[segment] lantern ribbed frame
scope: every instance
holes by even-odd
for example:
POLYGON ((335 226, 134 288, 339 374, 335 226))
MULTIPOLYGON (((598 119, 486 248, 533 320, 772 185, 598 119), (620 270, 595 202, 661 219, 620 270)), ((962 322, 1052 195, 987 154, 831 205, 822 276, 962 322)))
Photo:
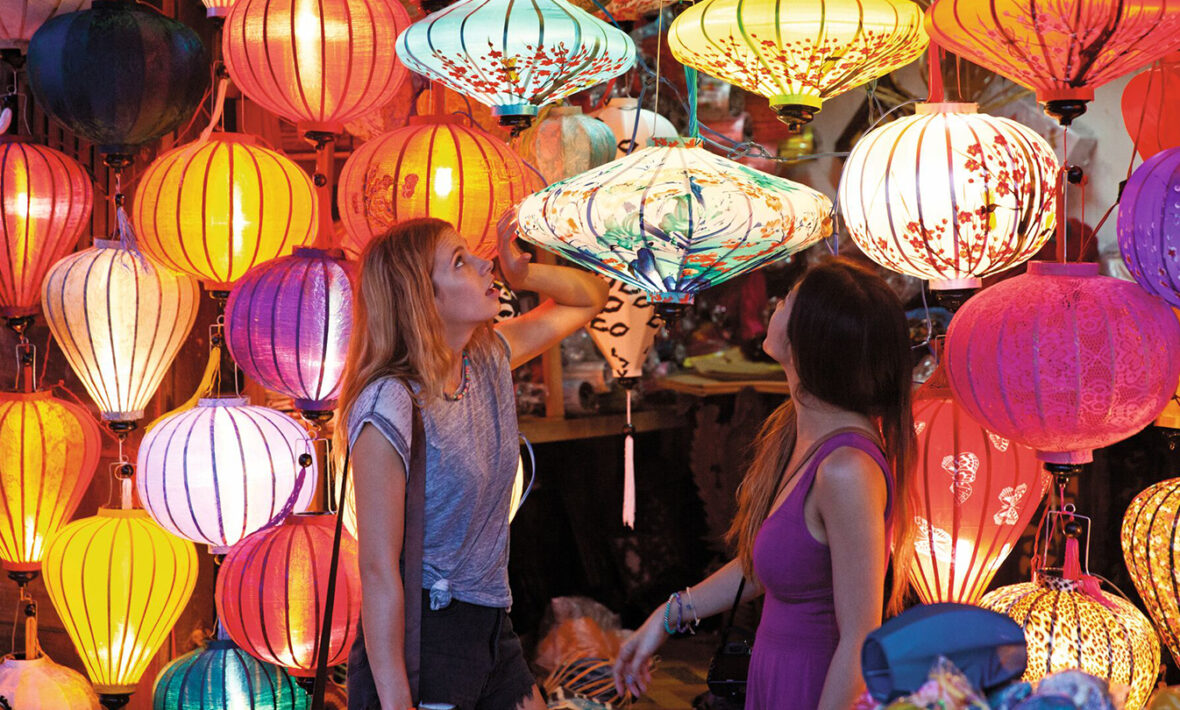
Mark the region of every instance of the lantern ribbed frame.
POLYGON ((576 106, 558 106, 549 110, 542 120, 536 123, 521 135, 516 147, 523 159, 540 170, 548 183, 572 177, 606 163, 613 159, 616 153, 616 140, 610 127, 600 120, 583 114, 582 109, 576 106))
POLYGON ((1169 651, 1174 659, 1180 659, 1180 599, 1175 591, 1180 581, 1180 567, 1176 566, 1175 551, 1180 544, 1180 478, 1173 478, 1149 486, 1135 497, 1124 515, 1121 531, 1122 550, 1128 571, 1138 593, 1169 651))
POLYGON ((609 100, 605 106, 588 114, 606 123, 614 135, 616 143, 615 159, 621 158, 630 153, 654 146, 657 139, 674 140, 679 136, 674 125, 665 117, 647 109, 640 108, 638 99, 631 97, 614 97, 609 100))
POLYGON ((399 33, 411 24, 409 16, 399 0, 322 0, 310 3, 293 0, 236 0, 225 21, 222 38, 224 61, 229 74, 244 95, 267 110, 296 123, 300 130, 340 134, 344 124, 380 107, 390 100, 410 74, 394 57, 394 44, 399 33))
POLYGON ((584 267, 648 292, 651 300, 658 303, 690 303, 694 293, 804 249, 831 233, 831 203, 825 196, 802 185, 771 176, 709 152, 696 139, 676 139, 634 153, 576 177, 559 182, 527 197, 521 205, 518 217, 521 237, 584 267))
POLYGON ((907 0, 704 0, 685 9, 670 25, 667 37, 670 50, 677 61, 768 99, 772 108, 798 106, 815 113, 824 101, 899 68, 920 57, 930 42, 923 28, 921 7, 907 0))
POLYGON ((169 634, 191 596, 197 577, 197 555, 193 545, 166 532, 141 509, 123 510, 100 508, 96 516, 71 522, 49 541, 42 572, 46 589, 97 691, 103 694, 123 694, 132 693, 145 670, 169 634))
POLYGON ((867 133, 854 147, 845 164, 838 193, 841 213, 854 242, 870 259, 891 270, 930 281, 934 289, 978 288, 981 278, 1013 267, 1032 258, 1054 233, 1056 222, 1056 185, 1060 168, 1052 148, 1034 131, 1012 120, 976 113, 976 104, 930 103, 917 106, 917 115, 901 118, 867 133))
POLYGON ((1180 324, 1169 308, 1131 282, 1098 275, 1097 263, 1030 262, 1028 272, 990 287, 967 301, 956 314, 947 332, 944 362, 955 399, 988 430, 1036 449, 1041 460, 1057 464, 1082 464, 1092 460, 1092 449, 1107 446, 1140 431, 1159 414, 1176 388, 1180 373, 1180 324))
POLYGON ((57 15, 83 9, 89 5, 90 0, 7 0, 0 4, 0 49, 24 49, 35 32, 44 22, 57 15))
POLYGON ((1180 102, 1180 51, 1161 59, 1159 63, 1133 77, 1124 88, 1121 100, 1121 107, 1126 129, 1141 158, 1145 160, 1165 149, 1180 147, 1180 123, 1171 119, 1170 110, 1180 102))
POLYGON ((352 328, 353 293, 357 280, 355 267, 345 260, 342 251, 296 248, 293 255, 272 260, 254 268, 241 279, 231 293, 226 308, 226 341, 230 354, 247 375, 267 388, 293 398, 296 408, 305 411, 329 411, 335 408, 352 328))
POLYGON ((55 663, 43 655, 35 659, 28 660, 5 657, 0 663, 0 697, 4 697, 13 708, 37 708, 45 710, 100 710, 99 700, 89 680, 82 674, 70 668, 55 663))
POLYGON ((0 275, 0 317, 20 317, 32 315, 39 311, 41 284, 48 269, 72 250, 88 226, 93 202, 91 180, 81 165, 65 154, 14 136, 0 136, 0 275))
MULTIPOLYGON (((283 667, 296 676, 313 677, 327 589, 336 516, 328 514, 293 514, 278 526, 252 534, 233 547, 225 558, 217 582, 215 598, 218 615, 229 637, 254 657, 283 667)), ((358 628, 361 599, 356 543, 351 534, 345 534, 340 543, 340 560, 329 645, 328 666, 345 662, 358 628)))
POLYGON ((133 421, 139 419, 195 322, 199 295, 197 281, 168 270, 144 255, 123 248, 118 241, 94 240, 94 246, 66 257, 51 268, 41 289, 45 319, 68 362, 107 421, 133 421))
POLYGON ((95 420, 79 405, 55 398, 47 391, 31 393, 0 393, 0 566, 7 570, 27 572, 39 570, 47 541, 73 516, 97 468, 101 446, 101 433, 95 420))
POLYGON ((235 3, 235 0, 201 0, 206 8, 206 16, 210 18, 223 18, 227 16, 235 3))
POLYGON ((408 68, 492 108, 497 116, 531 118, 544 106, 621 74, 634 64, 636 48, 629 35, 563 0, 535 0, 529 4, 507 0, 461 0, 412 24, 397 39, 397 55, 408 68))
POLYGON ((312 181, 298 165, 279 153, 262 147, 252 135, 214 132, 208 141, 195 141, 158 156, 141 176, 131 213, 142 251, 171 269, 199 278, 212 290, 227 290, 253 266, 291 252, 294 247, 311 243, 317 234, 319 209, 312 181))
POLYGON ((1119 596, 1106 593, 1105 598, 1114 608, 1109 608, 1083 592, 1078 580, 1067 580, 1046 571, 1037 574, 1035 581, 1002 587, 985 595, 979 605, 1010 617, 1024 629, 1027 643, 1027 666, 1023 679, 1034 683, 1055 672, 1075 668, 1107 681, 1131 686, 1126 708, 1141 708, 1154 688, 1160 662, 1159 640, 1149 620, 1131 603, 1119 596))
POLYGON ((154 684, 152 710, 306 710, 310 704, 309 696, 283 668, 255 659, 231 640, 214 638, 205 645, 175 659, 161 671, 154 684))
POLYGON ((411 120, 411 124, 368 141, 350 155, 339 176, 337 206, 348 237, 344 248, 359 254, 367 243, 399 222, 420 217, 433 217, 450 222, 475 254, 486 259, 496 252, 497 222, 504 211, 518 203, 532 191, 543 186, 539 177, 503 142, 477 127, 463 125, 457 117, 430 116, 411 120))
POLYGON ((225 554, 231 546, 291 510, 304 510, 311 501, 318 478, 314 447, 311 437, 299 422, 276 410, 250 405, 245 397, 201 398, 196 407, 163 417, 145 435, 138 450, 136 485, 141 503, 158 524, 173 535, 210 546, 212 554, 225 554), (298 463, 301 455, 311 456, 313 464, 305 469, 298 463), (302 487, 296 488, 302 471, 302 487))
POLYGON ((1171 148, 1160 152, 1148 159, 1136 169, 1124 186, 1119 203, 1117 234, 1120 253, 1131 275, 1143 289, 1180 309, 1180 263, 1175 256, 1180 244, 1180 202, 1175 198, 1180 192, 1180 148, 1171 148))
POLYGON ((607 362, 616 378, 640 378, 649 352, 663 323, 644 291, 615 279, 606 279, 609 288, 607 301, 603 309, 584 327, 607 362))

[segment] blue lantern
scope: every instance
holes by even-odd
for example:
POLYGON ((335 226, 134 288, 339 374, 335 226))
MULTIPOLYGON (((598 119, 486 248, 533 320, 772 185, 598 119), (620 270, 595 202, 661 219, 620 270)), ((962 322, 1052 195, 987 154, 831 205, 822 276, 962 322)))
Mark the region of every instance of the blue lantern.
POLYGON ((164 668, 156 681, 153 692, 153 710, 227 710, 241 708, 256 710, 306 710, 310 704, 308 695, 285 669, 255 659, 230 640, 208 640, 207 645, 177 658, 164 668))

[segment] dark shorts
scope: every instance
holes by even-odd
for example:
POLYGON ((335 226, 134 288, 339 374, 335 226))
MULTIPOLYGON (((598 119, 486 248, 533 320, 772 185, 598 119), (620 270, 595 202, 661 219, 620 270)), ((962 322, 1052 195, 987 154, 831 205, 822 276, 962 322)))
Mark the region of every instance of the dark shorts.
MULTIPOLYGON (((512 710, 533 693, 536 682, 524 658, 521 646, 505 610, 452 601, 445 609, 430 611, 428 593, 424 593, 420 660, 419 703, 444 703, 453 705, 459 710, 512 710)), ((365 650, 362 630, 349 653, 348 667, 349 710, 379 710, 380 706, 365 650)))

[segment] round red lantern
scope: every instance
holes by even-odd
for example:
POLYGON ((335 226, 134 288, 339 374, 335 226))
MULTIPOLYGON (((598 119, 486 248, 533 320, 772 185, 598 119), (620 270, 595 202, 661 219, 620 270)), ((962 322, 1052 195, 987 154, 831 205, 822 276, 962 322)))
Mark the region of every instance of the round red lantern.
POLYGON ((1165 57, 1157 64, 1132 78, 1124 89, 1121 102, 1124 124, 1141 158, 1145 160, 1163 150, 1180 146, 1180 123, 1172 119, 1170 112, 1180 101, 1180 51, 1165 57))

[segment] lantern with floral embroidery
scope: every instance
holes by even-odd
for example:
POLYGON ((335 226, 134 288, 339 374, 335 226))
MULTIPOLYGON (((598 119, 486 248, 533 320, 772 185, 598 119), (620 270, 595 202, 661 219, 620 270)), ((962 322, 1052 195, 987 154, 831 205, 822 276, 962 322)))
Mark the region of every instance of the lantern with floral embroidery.
POLYGON ((175 659, 165 667, 156 680, 153 691, 153 710, 306 710, 311 702, 309 696, 283 668, 255 659, 229 639, 211 639, 203 646, 175 659))
POLYGON ((1123 90, 1121 104, 1125 127, 1141 158, 1145 160, 1165 149, 1180 147, 1180 124, 1171 119, 1170 109, 1180 102, 1180 51, 1163 58, 1149 69, 1133 77, 1123 90))
POLYGON ((537 167, 544 175, 547 183, 568 178, 604 164, 614 158, 616 149, 616 140, 609 126, 599 119, 584 115, 581 108, 576 106, 558 106, 550 109, 542 120, 535 124, 521 135, 518 150, 526 162, 537 167))
POLYGON ((1138 494, 1127 509, 1122 522, 1121 539, 1124 560, 1136 589, 1174 659, 1180 659, 1180 601, 1175 592, 1175 586, 1180 576, 1180 568, 1177 568, 1174 551, 1180 543, 1180 479, 1172 478, 1152 485, 1138 494))
POLYGON ((1137 283, 1147 291, 1161 298, 1174 307, 1180 308, 1180 259, 1176 256, 1180 244, 1180 207, 1176 203, 1175 197, 1180 191, 1180 147, 1165 150, 1154 155, 1137 168, 1125 185, 1119 203, 1117 232, 1120 253, 1129 271, 1137 283))
POLYGON ((0 5, 0 49, 16 48, 23 49, 28 43, 35 31, 47 20, 57 15, 81 10, 89 6, 91 0, 8 0, 0 5))
POLYGON ((629 97, 615 97, 610 99, 604 107, 590 113, 589 115, 602 121, 609 127, 616 139, 616 158, 620 158, 632 152, 654 146, 657 139, 673 140, 678 137, 677 129, 668 119, 652 111, 640 108, 638 99, 629 97))
POLYGON ((42 710, 99 710, 99 701, 94 689, 84 675, 72 669, 55 663, 43 655, 31 660, 6 657, 0 663, 0 696, 7 700, 12 708, 36 708, 42 710))

